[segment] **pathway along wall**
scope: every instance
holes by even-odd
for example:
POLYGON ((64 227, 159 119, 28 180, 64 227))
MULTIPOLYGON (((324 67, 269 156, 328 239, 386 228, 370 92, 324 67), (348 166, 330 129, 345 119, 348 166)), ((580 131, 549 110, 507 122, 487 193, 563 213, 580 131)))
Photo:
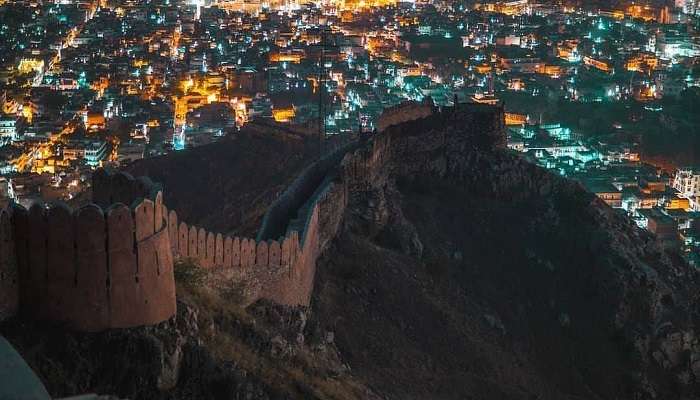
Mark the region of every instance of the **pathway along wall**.
POLYGON ((196 260, 199 265, 222 274, 241 293, 241 300, 244 305, 265 298, 287 305, 309 305, 314 278, 316 261, 324 245, 334 237, 347 203, 347 189, 339 177, 339 166, 345 155, 362 145, 357 141, 341 144, 327 156, 309 165, 268 209, 256 239, 221 235, 180 221, 174 209, 168 212, 168 227, 172 252, 176 258, 188 258, 196 260))
POLYGON ((208 232, 202 228, 179 221, 176 212, 172 209, 168 214, 168 228, 171 251, 175 258, 188 258, 196 260, 201 267, 223 273, 230 278, 242 296, 241 301, 245 306, 261 298, 266 298, 281 304, 294 305, 309 305, 315 269, 315 263, 320 251, 319 224, 321 210, 332 209, 342 213, 345 206, 344 197, 333 196, 339 191, 335 186, 329 184, 324 186, 325 190, 304 205, 302 222, 287 230, 285 234, 277 239, 259 240, 234 236, 225 236, 219 233, 208 232))

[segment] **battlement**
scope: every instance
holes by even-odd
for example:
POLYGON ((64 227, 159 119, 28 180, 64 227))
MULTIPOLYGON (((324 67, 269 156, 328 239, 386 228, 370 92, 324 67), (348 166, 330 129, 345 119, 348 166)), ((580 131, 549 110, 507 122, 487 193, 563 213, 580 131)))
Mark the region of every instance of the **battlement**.
POLYGON ((245 238, 214 233, 180 220, 175 210, 168 210, 164 203, 162 187, 147 178, 135 178, 124 172, 97 170, 93 177, 93 204, 74 210, 63 204, 34 204, 27 210, 17 204, 0 212, 0 320, 18 312, 24 317, 57 322, 76 330, 91 331, 155 324, 173 317, 176 310, 173 259, 194 258, 201 267, 218 273, 241 288, 244 305, 263 298, 290 305, 309 305, 319 255, 337 235, 348 205, 354 197, 383 186, 392 175, 410 177, 420 173, 435 176, 459 173, 466 157, 473 149, 492 150, 506 147, 502 107, 462 106, 438 112, 425 104, 410 103, 389 111, 380 135, 342 145, 326 157, 310 165, 268 209, 257 238, 245 238))
POLYGON ((266 297, 280 304, 309 305, 315 271, 316 261, 324 245, 334 236, 346 204, 345 187, 332 182, 337 167, 347 152, 356 149, 360 143, 354 142, 339 148, 328 156, 308 166, 274 203, 267 211, 257 238, 229 237, 178 221, 177 213, 173 210, 169 211, 168 224, 172 251, 175 257, 195 259, 202 268, 211 269, 233 280, 242 291, 244 305, 266 297), (336 214, 335 218, 327 217, 336 214), (328 226, 336 227, 329 230, 328 226))
POLYGON ((105 210, 94 203, 74 210, 63 204, 34 203, 28 210, 14 204, 11 211, 19 286, 18 290, 20 310, 23 315, 38 319, 56 321, 78 330, 91 331, 153 324, 169 318, 175 313, 175 291, 172 268, 173 264, 162 209, 162 192, 156 192, 155 201, 148 199, 132 202, 132 208, 118 202, 105 210))
POLYGON ((501 150, 506 148, 506 140, 503 109, 499 107, 481 104, 459 104, 458 106, 398 125, 388 127, 376 140, 386 142, 382 145, 390 154, 391 162, 391 173, 407 177, 420 173, 444 176, 449 173, 459 173, 464 158, 476 150, 483 151, 501 150))
POLYGON ((140 199, 150 199, 154 201, 159 192, 162 194, 163 190, 161 185, 153 182, 147 177, 141 177, 135 178, 126 172, 118 171, 108 168, 104 168, 96 170, 92 177, 92 200, 96 204, 106 208, 113 204, 119 203, 129 205, 140 199))
POLYGON ((233 271, 239 280, 247 277, 253 276, 260 271, 291 273, 302 254, 298 232, 293 232, 276 240, 259 240, 235 236, 225 236, 220 233, 209 232, 202 228, 179 221, 176 211, 170 210, 168 216, 167 227, 171 252, 175 258, 190 258, 196 260, 201 267, 207 269, 225 269, 233 271))
POLYGON ((432 101, 427 97, 425 102, 406 101, 395 106, 384 109, 377 122, 377 132, 382 132, 391 126, 397 125, 406 122, 424 118, 433 114, 434 110, 432 105, 432 101))
POLYGON ((245 304, 266 297, 281 304, 308 305, 312 293, 317 257, 336 236, 351 197, 383 186, 390 175, 410 176, 414 173, 421 172, 443 176, 453 169, 457 170, 462 156, 461 151, 467 152, 473 149, 500 149, 506 147, 502 108, 479 105, 464 105, 438 112, 426 104, 410 102, 390 110, 391 123, 382 132, 368 140, 348 143, 308 166, 268 209, 256 239, 224 236, 178 221, 176 212, 171 210, 167 219, 173 256, 195 258, 202 267, 226 272, 226 276, 231 277, 243 288, 245 304), (406 113, 406 108, 417 112, 406 113))

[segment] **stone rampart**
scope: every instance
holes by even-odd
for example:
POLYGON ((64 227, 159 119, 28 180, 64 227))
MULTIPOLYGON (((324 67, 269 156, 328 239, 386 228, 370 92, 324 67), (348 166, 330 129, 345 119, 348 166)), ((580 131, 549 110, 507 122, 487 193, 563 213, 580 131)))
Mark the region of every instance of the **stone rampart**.
MULTIPOLYGON (((381 133, 366 141, 356 141, 307 167, 268 210, 256 240, 235 237, 227 238, 177 221, 177 215, 171 210, 169 217, 171 243, 177 256, 196 258, 203 267, 229 270, 228 276, 233 276, 242 286, 246 303, 265 297, 282 304, 309 305, 318 257, 338 233, 346 208, 351 199, 384 185, 391 175, 410 176, 415 173, 426 173, 442 176, 449 170, 457 168, 462 156, 461 151, 468 152, 475 148, 492 149, 505 147, 502 109, 477 105, 460 105, 460 109, 449 109, 439 113, 428 112, 410 114, 409 122, 389 126, 381 133), (280 262, 275 254, 278 247, 283 250, 280 262), (286 259, 288 245, 297 250, 290 251, 290 259, 286 259)), ((424 105, 411 103, 405 107, 424 109, 424 105)), ((393 111, 397 115, 401 114, 398 109, 393 111)))
POLYGON ((106 208, 113 204, 120 203, 130 206, 135 201, 139 199, 146 198, 154 199, 157 193, 163 191, 161 185, 153 182, 147 177, 141 177, 135 178, 126 172, 118 171, 108 168, 103 168, 96 170, 92 177, 92 202, 100 206, 106 208))
POLYGON ((162 195, 159 191, 155 200, 144 199, 131 207, 118 203, 105 210, 94 203, 73 211, 63 204, 50 204, 36 203, 27 210, 17 204, 13 206, 12 214, 19 281, 19 304, 23 316, 43 320, 49 320, 64 324, 73 329, 85 331, 98 331, 110 328, 121 328, 154 324, 170 318, 175 312, 175 290, 173 276, 173 262, 165 222, 162 216, 162 195))
POLYGON ((296 261, 298 254, 295 250, 299 248, 298 237, 294 236, 289 236, 274 240, 259 240, 234 236, 226 236, 220 233, 209 232, 202 228, 179 221, 176 211, 170 209, 167 220, 167 228, 171 252, 175 258, 190 258, 196 261, 202 268, 211 269, 240 269, 242 274, 251 272, 245 270, 253 267, 258 268, 280 268, 289 269, 296 261))
POLYGON ((488 150, 506 147, 502 108, 464 105, 438 113, 424 104, 406 104, 412 111, 402 122, 400 109, 390 111, 385 128, 370 139, 349 143, 308 167, 267 211, 257 239, 223 235, 180 221, 176 211, 166 209, 161 188, 146 178, 134 178, 125 173, 101 170, 94 173, 93 188, 94 203, 74 211, 62 204, 35 204, 27 210, 17 205, 0 213, 0 319, 19 310, 25 316, 63 323, 74 329, 87 331, 155 324, 174 316, 176 308, 173 259, 192 258, 203 268, 222 273, 241 289, 244 304, 264 297, 288 305, 309 305, 319 255, 337 235, 348 205, 355 198, 384 185, 393 174, 408 177, 420 174, 435 176, 464 173, 465 155, 476 149, 488 150))
POLYGON ((229 278, 241 291, 244 305, 260 298, 267 298, 281 304, 298 305, 309 305, 315 274, 316 261, 322 250, 335 236, 340 225, 347 202, 348 188, 343 177, 341 162, 346 155, 362 146, 361 142, 352 142, 307 167, 269 209, 265 216, 257 238, 232 237, 208 231, 179 220, 175 210, 168 211, 168 229, 172 251, 175 258, 189 258, 195 260, 202 268, 211 269, 229 278))
POLYGON ((431 174, 435 176, 444 176, 448 173, 458 174, 465 169, 460 166, 465 156, 477 150, 484 151, 507 148, 502 107, 479 104, 460 104, 455 108, 451 108, 405 124, 390 127, 376 139, 384 141, 392 159, 390 173, 407 177, 418 174, 431 174))
POLYGON ((396 106, 384 109, 382 113, 378 119, 376 127, 377 131, 381 133, 389 127, 403 123, 420 119, 432 115, 434 111, 431 100, 426 99, 425 102, 406 101, 396 106))
POLYGON ((95 198, 106 206, 91 204, 74 210, 62 203, 46 204, 39 202, 27 209, 17 204, 12 204, 9 210, 0 212, 0 318, 10 316, 19 310, 23 318, 52 321, 76 330, 93 331, 155 324, 175 315, 175 288, 173 276, 173 264, 162 193, 149 179, 135 179, 127 174, 101 170, 95 173, 95 198))
POLYGON ((297 218, 297 212, 323 183, 325 179, 340 162, 347 153, 356 150, 362 143, 358 141, 353 141, 339 146, 331 153, 306 167, 282 194, 274 201, 265 214, 257 238, 261 240, 276 238, 286 233, 286 228, 291 219, 297 218))

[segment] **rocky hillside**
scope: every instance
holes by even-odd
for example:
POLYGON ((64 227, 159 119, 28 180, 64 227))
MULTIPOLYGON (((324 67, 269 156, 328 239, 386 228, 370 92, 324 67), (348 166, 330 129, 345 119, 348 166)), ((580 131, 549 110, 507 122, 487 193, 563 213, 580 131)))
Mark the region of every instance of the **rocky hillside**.
POLYGON ((400 177, 358 199, 346 216, 344 232, 319 266, 312 317, 327 330, 335 332, 340 355, 360 380, 388 399, 691 399, 700 396, 700 344, 696 335, 698 276, 676 257, 659 251, 653 239, 576 184, 529 165, 509 154, 476 152, 462 157, 459 168, 440 179, 418 174, 400 177))
POLYGON ((340 358, 331 333, 320 330, 319 326, 309 321, 309 310, 302 307, 285 307, 261 301, 244 309, 238 308, 235 294, 232 289, 213 290, 209 280, 216 277, 189 263, 180 263, 177 267, 178 314, 171 320, 155 326, 116 330, 93 334, 69 332, 60 327, 14 320, 0 324, 0 333, 7 338, 24 358, 55 398, 87 393, 109 394, 124 399, 218 399, 222 400, 237 399, 259 400, 278 399, 379 399, 372 391, 356 380, 340 358))
MULTIPOLYGON (((348 208, 332 211, 343 215, 340 233, 326 248, 318 264, 311 307, 284 307, 261 301, 242 309, 236 288, 185 259, 176 266, 178 316, 158 326, 90 334, 69 333, 58 327, 13 320, 0 324, 0 332, 21 352, 54 396, 94 392, 134 399, 597 399, 700 399, 700 343, 697 336, 700 277, 676 256, 662 251, 651 237, 576 184, 529 164, 502 150, 485 150, 502 146, 498 136, 463 134, 460 130, 495 132, 492 119, 476 117, 467 125, 456 113, 414 122, 411 129, 396 129, 382 141, 368 142, 361 152, 372 163, 353 165, 358 183, 348 193, 348 208), (447 128, 435 124, 441 117, 450 124, 447 128)), ((255 216, 246 222, 230 220, 248 205, 255 208, 287 182, 306 161, 301 142, 245 134, 217 145, 133 165, 132 170, 164 182, 172 203, 184 219, 216 229, 253 229, 255 216)))

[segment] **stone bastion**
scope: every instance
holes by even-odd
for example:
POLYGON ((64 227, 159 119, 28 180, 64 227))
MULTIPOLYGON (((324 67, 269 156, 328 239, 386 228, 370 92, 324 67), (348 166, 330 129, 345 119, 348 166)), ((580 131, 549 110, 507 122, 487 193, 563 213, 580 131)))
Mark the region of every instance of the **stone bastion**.
POLYGON ((0 279, 2 298, 2 314, 9 315, 19 310, 21 315, 36 319, 53 321, 81 331, 97 331, 109 328, 121 328, 152 324, 170 318, 175 312, 175 286, 173 276, 173 259, 169 247, 168 235, 161 190, 146 178, 134 179, 123 173, 109 177, 105 171, 97 171, 94 182, 109 179, 117 194, 107 202, 91 204, 74 210, 62 203, 46 204, 38 201, 28 209, 16 204, 0 213, 0 263, 6 279, 0 279))

